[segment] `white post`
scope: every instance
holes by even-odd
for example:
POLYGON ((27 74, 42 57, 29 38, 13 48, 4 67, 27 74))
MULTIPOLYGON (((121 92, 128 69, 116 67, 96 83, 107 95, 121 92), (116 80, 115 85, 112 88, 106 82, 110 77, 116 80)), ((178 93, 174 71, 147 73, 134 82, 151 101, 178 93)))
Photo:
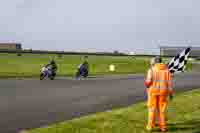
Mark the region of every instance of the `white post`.
POLYGON ((109 70, 113 72, 114 70, 115 72, 115 66, 111 64, 109 67, 109 70))

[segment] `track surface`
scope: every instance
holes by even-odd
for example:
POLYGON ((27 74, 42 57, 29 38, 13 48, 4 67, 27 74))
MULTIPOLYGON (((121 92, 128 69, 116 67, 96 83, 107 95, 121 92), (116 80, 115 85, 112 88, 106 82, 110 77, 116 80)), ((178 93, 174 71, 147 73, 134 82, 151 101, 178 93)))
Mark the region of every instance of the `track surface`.
MULTIPOLYGON (((22 80, 0 80, 0 133, 17 133, 20 129, 35 128, 40 127, 49 124, 70 119, 91 113, 103 111, 111 109, 117 107, 121 107, 125 106, 144 100, 144 88, 143 83, 144 75, 133 75, 131 76, 119 76, 111 77, 93 78, 85 80, 61 79, 57 79, 53 81, 47 80, 41 81, 32 79, 22 80)), ((175 91, 184 91, 190 89, 200 88, 200 74, 189 73, 187 74, 181 74, 175 76, 175 91)))

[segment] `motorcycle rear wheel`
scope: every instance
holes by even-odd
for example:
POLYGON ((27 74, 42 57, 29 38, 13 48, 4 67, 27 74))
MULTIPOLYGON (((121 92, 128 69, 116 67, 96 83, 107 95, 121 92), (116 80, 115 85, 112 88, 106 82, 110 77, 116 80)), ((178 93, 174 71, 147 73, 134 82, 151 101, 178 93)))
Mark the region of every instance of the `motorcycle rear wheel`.
POLYGON ((51 75, 50 80, 54 80, 55 78, 56 77, 52 76, 51 75))

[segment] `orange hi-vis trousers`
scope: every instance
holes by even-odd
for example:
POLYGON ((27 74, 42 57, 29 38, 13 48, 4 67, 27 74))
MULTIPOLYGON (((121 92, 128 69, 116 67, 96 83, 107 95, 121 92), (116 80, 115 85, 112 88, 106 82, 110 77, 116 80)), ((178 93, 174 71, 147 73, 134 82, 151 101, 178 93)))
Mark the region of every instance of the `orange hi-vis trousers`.
POLYGON ((148 101, 147 105, 149 110, 148 115, 148 126, 154 128, 156 125, 156 117, 158 118, 158 122, 160 129, 164 129, 168 128, 165 126, 167 125, 166 122, 166 115, 167 103, 168 95, 157 95, 149 94, 148 97, 148 101))

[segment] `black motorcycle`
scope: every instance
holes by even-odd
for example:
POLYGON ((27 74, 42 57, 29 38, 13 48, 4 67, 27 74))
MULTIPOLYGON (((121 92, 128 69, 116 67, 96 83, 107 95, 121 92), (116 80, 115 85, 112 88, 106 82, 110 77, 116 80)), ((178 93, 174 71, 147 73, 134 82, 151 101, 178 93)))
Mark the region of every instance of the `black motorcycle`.
POLYGON ((85 78, 89 77, 88 76, 88 70, 82 63, 78 68, 77 72, 76 73, 76 78, 78 79, 82 77, 85 78))

